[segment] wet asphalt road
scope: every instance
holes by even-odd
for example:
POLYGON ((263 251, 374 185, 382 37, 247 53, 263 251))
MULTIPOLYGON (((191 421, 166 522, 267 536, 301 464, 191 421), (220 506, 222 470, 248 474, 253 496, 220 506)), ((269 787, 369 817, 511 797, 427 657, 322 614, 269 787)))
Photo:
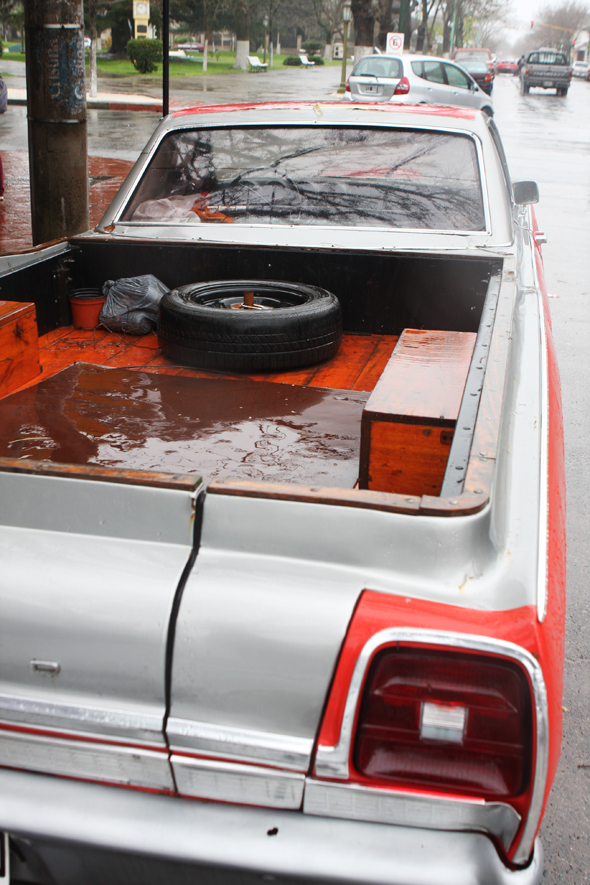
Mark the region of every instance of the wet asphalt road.
MULTIPOLYGON (((494 94, 495 118, 502 135, 513 180, 536 179, 539 185, 542 200, 536 210, 540 228, 548 234, 548 244, 543 247, 548 290, 551 296, 552 321, 562 379, 565 424, 568 501, 568 598, 563 749, 559 771, 542 829, 546 861, 544 882, 554 885, 582 885, 590 880, 590 633, 586 627, 590 612, 587 575, 590 571, 590 386, 584 353, 590 336, 590 83, 574 79, 566 99, 538 89, 522 98, 515 78, 505 75, 497 76, 494 94)), ((334 67, 314 70, 287 70, 258 75, 240 74, 209 77, 186 82, 172 81, 171 102, 184 106, 202 102, 210 104, 255 100, 332 99, 339 82, 339 70, 334 67)), ((159 119, 155 114, 106 111, 89 111, 89 154, 134 160, 159 119)), ((25 108, 13 107, 2 122, 2 144, 5 149, 22 150, 27 146, 25 108)), ((154 86, 140 77, 122 81, 99 81, 99 89, 158 94, 154 86)))

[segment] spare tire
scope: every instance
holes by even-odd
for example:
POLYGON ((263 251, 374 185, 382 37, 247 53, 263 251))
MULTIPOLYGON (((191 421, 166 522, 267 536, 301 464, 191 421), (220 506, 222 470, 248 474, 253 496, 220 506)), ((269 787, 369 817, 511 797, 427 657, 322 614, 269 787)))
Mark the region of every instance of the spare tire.
POLYGON ((301 284, 255 280, 237 280, 189 284, 170 291, 161 299, 157 334, 163 354, 179 362, 203 368, 241 372, 278 371, 302 367, 328 359, 338 350, 342 334, 342 320, 340 304, 335 295, 321 288, 301 284), (246 293, 250 296, 253 306, 243 306, 246 293))

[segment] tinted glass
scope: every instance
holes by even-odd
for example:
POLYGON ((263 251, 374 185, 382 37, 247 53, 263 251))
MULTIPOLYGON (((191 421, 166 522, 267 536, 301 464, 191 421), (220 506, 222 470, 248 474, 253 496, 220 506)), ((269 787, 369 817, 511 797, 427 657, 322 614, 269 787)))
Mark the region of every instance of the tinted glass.
POLYGON ((376 226, 454 230, 480 230, 485 226, 477 154, 473 140, 467 136, 436 131, 319 127, 205 129, 172 133, 163 140, 121 218, 127 221, 163 221, 186 222, 376 226))
POLYGON ((399 79, 403 76, 403 68, 401 60, 397 58, 381 57, 369 57, 362 58, 353 71, 353 76, 364 75, 371 75, 379 77, 399 79))
POLYGON ((457 88, 468 89, 470 88, 471 82, 464 72, 452 65, 446 64, 445 68, 447 79, 449 85, 457 88))
POLYGON ((528 59, 528 62, 532 64, 536 63, 558 65, 567 65, 567 61, 564 54, 550 51, 539 51, 531 54, 528 59))
POLYGON ((490 60, 490 53, 486 50, 460 50, 454 54, 453 59, 460 64, 465 60, 469 58, 474 59, 478 59, 487 61, 490 60))
POLYGON ((444 78, 442 66, 439 62, 433 62, 427 61, 423 63, 423 72, 422 74, 423 78, 431 82, 444 83, 444 78))
MULTIPOLYGON (((488 74, 489 69, 486 63, 481 61, 468 59, 461 62, 461 65, 470 73, 475 73, 488 74)), ((447 75, 449 72, 449 66, 447 66, 447 75)))

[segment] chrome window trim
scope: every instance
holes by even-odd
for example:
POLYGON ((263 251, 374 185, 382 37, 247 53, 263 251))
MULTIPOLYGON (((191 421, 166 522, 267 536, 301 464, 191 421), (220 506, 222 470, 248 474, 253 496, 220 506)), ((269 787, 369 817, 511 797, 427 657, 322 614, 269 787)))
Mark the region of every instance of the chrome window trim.
POLYGON ((306 783, 303 809, 304 813, 317 816, 340 818, 393 825, 430 829, 460 831, 485 831, 497 837, 507 851, 510 847, 521 821, 520 815, 509 805, 500 802, 488 804, 482 800, 469 801, 414 794, 406 792, 367 787, 354 784, 349 785, 319 782, 308 778, 306 783))
POLYGON ((525 669, 531 682, 535 712, 536 748, 536 764, 533 776, 533 790, 529 812, 522 835, 513 858, 515 863, 525 863, 530 856, 543 805, 548 766, 549 732, 546 688, 541 667, 532 654, 516 644, 503 640, 474 635, 425 629, 391 628, 379 632, 369 639, 359 654, 349 688, 338 743, 333 747, 318 745, 314 769, 316 778, 347 780, 349 776, 349 762, 356 711, 368 666, 377 650, 390 644, 400 642, 443 646, 452 650, 467 650, 487 653, 513 659, 525 669))
POLYGON ((296 810, 301 808, 305 783, 305 775, 256 765, 251 765, 190 757, 174 754, 170 758, 178 790, 181 795, 196 798, 273 808, 296 810))
POLYGON ((167 724, 167 734, 172 751, 189 749, 237 761, 263 761, 267 763, 275 763, 297 771, 307 772, 313 747, 313 740, 301 737, 263 732, 170 717, 167 724))
MULTIPOLYGON (((474 142, 477 156, 484 220, 484 230, 457 232, 469 235, 492 236, 491 217, 488 194, 488 185, 481 138, 476 132, 466 129, 451 127, 440 127, 422 123, 413 124, 408 121, 395 125, 385 122, 372 122, 363 124, 359 121, 314 121, 307 119, 303 121, 293 121, 242 122, 230 124, 226 122, 198 121, 170 126, 163 130, 159 138, 151 147, 131 189, 126 194, 110 223, 127 225, 152 224, 151 222, 141 222, 121 221, 121 216, 135 192, 155 153, 164 139, 174 133, 199 129, 237 129, 310 128, 318 127, 327 128, 401 129, 419 130, 468 137, 474 142)), ((429 229, 376 227, 370 227, 371 231, 386 231, 390 233, 405 232, 426 234, 436 232, 429 229)), ((325 226, 325 230, 335 231, 344 230, 366 230, 366 227, 342 226, 325 226)), ((252 227, 252 224, 233 223, 232 228, 237 230, 252 227)), ((262 225, 258 226, 267 229, 288 227, 289 225, 262 225)), ((214 230, 217 225, 200 222, 207 225, 206 230, 214 230)), ((453 230, 445 230, 441 232, 450 235, 457 233, 453 230)), ((316 231, 316 226, 296 225, 303 227, 310 227, 316 231)), ((190 229, 197 225, 189 224, 190 229)))

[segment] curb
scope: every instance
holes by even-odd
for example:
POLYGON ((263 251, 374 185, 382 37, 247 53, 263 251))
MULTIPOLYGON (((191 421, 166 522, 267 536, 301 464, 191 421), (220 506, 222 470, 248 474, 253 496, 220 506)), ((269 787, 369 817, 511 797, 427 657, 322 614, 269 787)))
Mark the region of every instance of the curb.
MULTIPOLYGON (((163 109, 163 105, 161 101, 147 97, 136 100, 122 99, 121 101, 102 98, 98 97, 94 98, 87 97, 87 109, 94 109, 118 110, 123 111, 138 111, 158 113, 162 113, 163 109)), ((8 101, 8 105, 27 106, 27 100, 26 96, 11 96, 9 89, 8 101)))

